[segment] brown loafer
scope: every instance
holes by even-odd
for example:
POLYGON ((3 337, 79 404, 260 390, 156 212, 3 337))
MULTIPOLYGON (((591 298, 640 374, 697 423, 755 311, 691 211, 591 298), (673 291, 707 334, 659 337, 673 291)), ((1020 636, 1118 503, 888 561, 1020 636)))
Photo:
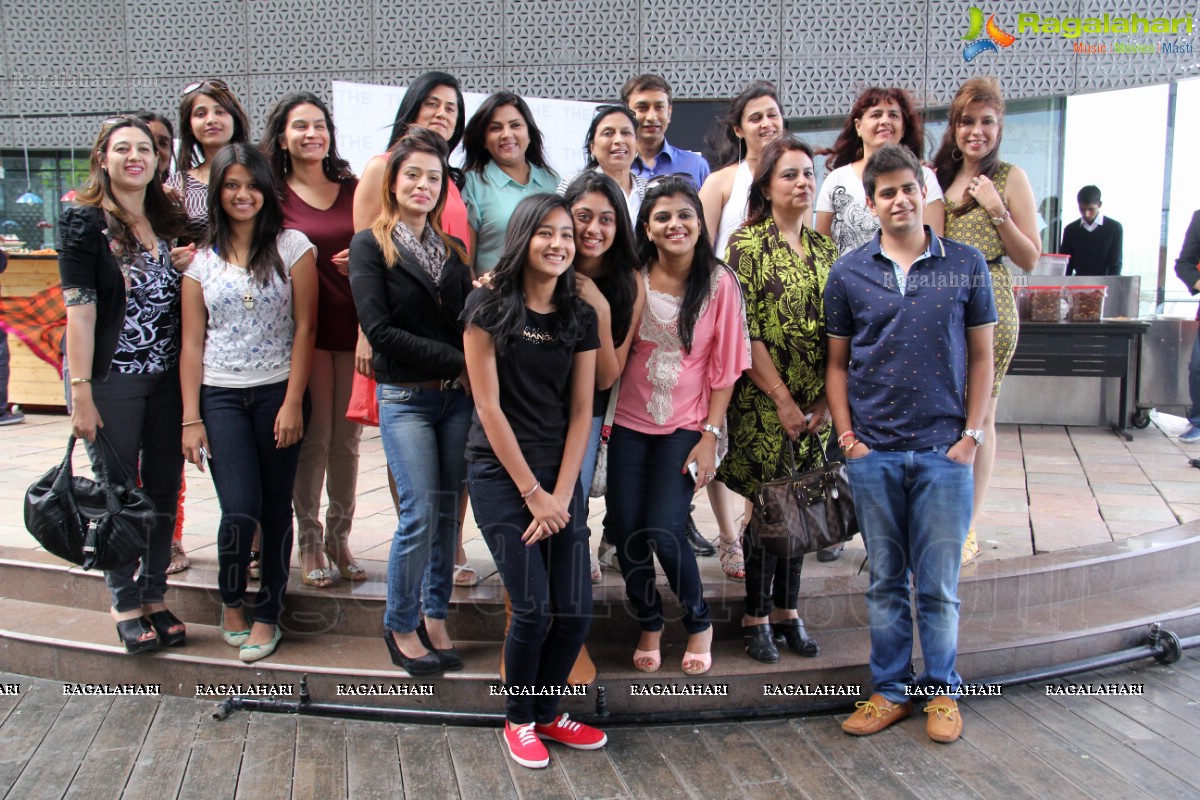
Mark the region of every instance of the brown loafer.
POLYGON ((933 698, 924 710, 927 715, 926 726, 927 734, 932 741, 943 743, 952 743, 960 737, 963 729, 963 721, 956 700, 944 695, 940 695, 933 698))
POLYGON ((863 736, 876 733, 895 723, 904 719, 910 715, 912 710, 912 701, 897 704, 890 701, 880 694, 876 693, 871 696, 868 701, 860 701, 856 703, 856 710, 842 725, 843 731, 850 735, 863 736))

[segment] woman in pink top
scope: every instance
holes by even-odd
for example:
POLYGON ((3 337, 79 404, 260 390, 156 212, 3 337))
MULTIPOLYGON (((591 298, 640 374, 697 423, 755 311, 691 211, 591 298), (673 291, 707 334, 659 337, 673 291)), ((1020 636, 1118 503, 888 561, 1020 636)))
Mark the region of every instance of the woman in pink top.
POLYGON ((621 382, 609 452, 611 465, 607 506, 627 593, 643 631, 633 660, 637 669, 652 673, 661 667, 662 601, 655 585, 655 552, 684 611, 683 621, 689 637, 681 668, 686 675, 701 675, 710 669, 712 630, 695 556, 683 535, 692 495, 715 479, 718 442, 725 434, 721 427, 735 382, 750 365, 750 347, 742 298, 735 275, 714 256, 698 196, 688 179, 670 176, 652 181, 639 212, 636 230, 647 298, 639 319, 634 321, 634 339, 621 382))
MULTIPOLYGON (((466 119, 463 97, 458 79, 446 73, 434 71, 421 74, 408 88, 398 108, 387 147, 389 153, 412 125, 429 128, 442 136, 448 142, 448 152, 453 153, 463 135, 466 119)), ((355 230, 368 228, 382 209, 382 184, 388 153, 371 158, 364 168, 355 197, 354 210, 355 230)), ((442 220, 442 230, 464 242, 470 242, 471 234, 466 207, 460 192, 463 175, 452 168, 442 220)))
POLYGON ((359 337, 357 314, 348 278, 349 244, 354 234, 353 203, 357 182, 347 161, 339 155, 332 118, 323 101, 308 91, 284 96, 270 113, 260 145, 282 190, 281 201, 285 227, 303 232, 317 249, 318 304, 316 342, 307 388, 313 409, 301 448, 293 495, 303 584, 319 588, 331 586, 335 576, 354 582, 366 580, 367 574, 355 561, 347 543, 355 510, 361 425, 346 419, 353 381, 355 353, 359 337), (329 494, 324 527, 320 520, 322 488, 329 494))

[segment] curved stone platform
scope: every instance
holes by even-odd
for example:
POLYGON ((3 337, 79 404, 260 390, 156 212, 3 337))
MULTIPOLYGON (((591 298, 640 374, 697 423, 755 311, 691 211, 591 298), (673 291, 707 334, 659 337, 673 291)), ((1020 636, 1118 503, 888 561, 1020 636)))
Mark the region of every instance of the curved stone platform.
MULTIPOLYGON (((123 653, 105 609, 107 592, 102 579, 38 551, 0 547, 0 662, 5 670, 70 682, 159 683, 164 693, 188 696, 221 684, 296 687, 305 675, 314 699, 343 703, 458 712, 499 711, 502 703, 490 693, 499 683, 498 667, 504 620, 502 599, 493 585, 455 591, 449 625, 467 662, 465 670, 431 681, 412 679, 392 666, 381 641, 384 585, 374 582, 319 591, 302 587, 290 592, 285 638, 277 654, 253 666, 243 665, 221 639, 216 623, 219 607, 212 566, 200 563, 172 585, 169 605, 189 626, 189 645, 134 658, 123 653)), ((1103 545, 982 564, 963 572, 959 671, 971 682, 1072 661, 1139 645, 1154 621, 1183 637, 1200 633, 1200 521, 1103 545)), ((568 699, 563 708, 578 714, 595 712, 596 686, 604 686, 607 710, 615 714, 663 714, 696 718, 732 711, 744 715, 825 710, 843 707, 869 692, 864 575, 813 579, 806 582, 800 611, 823 650, 818 658, 804 659, 784 651, 779 665, 763 665, 746 657, 737 629, 742 603, 740 587, 720 585, 707 593, 717 625, 713 671, 699 679, 683 676, 678 667, 683 641, 678 626, 669 626, 664 641, 664 668, 652 676, 635 671, 629 659, 638 634, 618 584, 600 587, 589 648, 599 672, 586 697, 568 699)))

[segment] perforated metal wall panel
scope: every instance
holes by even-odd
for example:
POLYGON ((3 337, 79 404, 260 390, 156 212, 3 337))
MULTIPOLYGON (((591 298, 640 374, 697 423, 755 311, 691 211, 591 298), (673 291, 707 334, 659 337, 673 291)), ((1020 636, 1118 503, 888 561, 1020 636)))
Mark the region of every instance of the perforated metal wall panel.
POLYGON ((1076 38, 1018 31, 1018 12, 1057 17, 1184 16, 1196 10, 1194 2, 1111 0, 895 0, 886 4, 864 0, 761 0, 737 3, 709 0, 431 0, 415 3, 386 0, 113 0, 109 2, 0 0, 0 26, 5 31, 0 87, 0 114, 63 115, 0 121, 0 146, 63 147, 87 144, 97 128, 98 115, 143 106, 174 115, 181 87, 200 77, 225 77, 247 105, 257 136, 269 107, 285 92, 307 88, 328 99, 330 80, 404 84, 427 69, 443 69, 459 76, 467 90, 485 92, 507 89, 528 94, 588 100, 614 100, 624 79, 641 71, 665 74, 680 99, 730 98, 752 79, 776 81, 788 115, 843 115, 864 85, 903 85, 929 105, 946 105, 963 79, 985 73, 999 77, 1009 98, 1039 97, 1144 85, 1200 75, 1196 53, 1099 56, 1074 54, 1072 42, 1189 40, 1196 37, 1090 34, 1076 38), (963 52, 973 5, 1017 40, 966 63, 963 52))

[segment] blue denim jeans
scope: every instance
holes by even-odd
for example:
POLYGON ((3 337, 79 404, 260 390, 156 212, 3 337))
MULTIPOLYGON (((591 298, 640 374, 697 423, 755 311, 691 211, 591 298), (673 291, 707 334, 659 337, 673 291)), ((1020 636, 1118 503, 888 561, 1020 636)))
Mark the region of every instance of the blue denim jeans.
POLYGON ((972 466, 955 462, 946 455, 947 445, 914 451, 872 451, 860 458, 846 461, 858 519, 869 551, 870 585, 867 594, 871 640, 870 666, 875 690, 892 702, 906 702, 905 687, 941 688, 946 695, 957 696, 962 682, 955 668, 960 603, 957 594, 962 548, 970 521, 974 488, 972 466), (913 684, 911 664, 913 638, 911 600, 914 585, 917 621, 924 669, 913 684))
POLYGON ((599 416, 592 419, 589 437, 580 471, 579 481, 581 486, 583 497, 585 516, 584 520, 585 524, 590 512, 590 503, 589 492, 594 477, 598 454, 603 423, 603 417, 599 416))
MULTIPOLYGON (((576 483, 567 527, 530 548, 521 539, 532 519, 519 490, 502 465, 475 462, 468 467, 468 486, 477 522, 496 563, 512 605, 512 617, 504 652, 506 685, 510 687, 564 687, 590 627, 593 606, 592 589, 589 578, 588 534, 580 485, 576 483)), ((534 696, 509 695, 505 715, 512 724, 548 723, 556 717, 560 697, 550 694, 534 696)), ((558 467, 541 467, 532 469, 541 485, 552 491, 557 479, 558 467)))
MULTIPOLYGON (((281 449, 276 446, 274 432, 275 421, 286 395, 287 380, 271 384, 244 388, 201 386, 200 404, 211 453, 209 464, 222 515, 218 531, 218 586, 224 605, 235 608, 244 605, 252 541, 256 528, 261 527, 261 582, 253 606, 253 621, 274 625, 278 623, 287 587, 294 532, 291 502, 301 443, 281 449)), ((307 422, 308 401, 304 405, 307 422)))
POLYGON ((379 384, 378 389, 381 437, 389 469, 394 477, 399 503, 399 518, 389 555, 385 628, 406 634, 417 629, 421 615, 443 620, 448 616, 459 522, 459 507, 466 466, 464 455, 473 404, 462 389, 446 391, 379 384))
POLYGON ((689 634, 700 633, 710 627, 710 612, 703 596, 703 587, 694 553, 684 538, 684 528, 695 487, 690 475, 683 469, 687 455, 700 439, 700 432, 679 429, 667 434, 651 435, 614 425, 609 445, 609 459, 614 468, 609 473, 606 523, 614 540, 627 594, 643 631, 659 631, 664 624, 662 599, 656 587, 654 559, 656 553, 672 589, 683 608, 683 623, 689 634))
POLYGON ((1191 425, 1200 427, 1200 330, 1198 330, 1194 341, 1188 369, 1189 392, 1191 404, 1187 416, 1191 425))

